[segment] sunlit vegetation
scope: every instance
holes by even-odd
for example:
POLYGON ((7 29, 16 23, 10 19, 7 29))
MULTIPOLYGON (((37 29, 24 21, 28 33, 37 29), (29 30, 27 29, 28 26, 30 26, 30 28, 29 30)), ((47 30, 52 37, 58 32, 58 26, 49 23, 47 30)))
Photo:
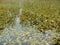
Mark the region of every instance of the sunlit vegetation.
POLYGON ((26 1, 28 2, 26 3, 24 3, 23 12, 23 14, 21 16, 21 23, 25 25, 29 25, 30 23, 31 26, 35 26, 38 30, 44 32, 42 31, 49 30, 53 30, 60 31, 60 24, 59 26, 60 22, 60 6, 58 1, 42 1, 38 0, 34 2, 31 1, 31 2, 26 1))
POLYGON ((17 4, 4 4, 0 3, 0 30, 2 30, 6 27, 7 23, 9 25, 13 24, 13 22, 14 18, 12 17, 16 17, 17 14, 18 16, 18 9, 19 9, 17 4))
POLYGON ((18 4, 10 3, 11 4, 6 4, 0 3, 0 36, 4 30, 6 33, 7 34, 3 33, 4 34, 5 34, 6 41, 11 45, 13 45, 17 42, 18 43, 21 45, 21 39, 22 41, 23 42, 28 44, 29 43, 32 45, 37 45, 37 44, 41 45, 39 44, 44 45, 45 42, 47 44, 45 45, 50 45, 50 43, 54 44, 55 45, 59 45, 60 43, 60 37, 59 36, 60 36, 59 32, 60 34, 60 1, 58 0, 52 1, 48 0, 50 1, 45 0, 47 1, 43 0, 45 1, 39 0, 31 0, 27 1, 24 1, 22 5, 23 5, 21 9, 22 9, 22 15, 20 16, 20 20, 21 22, 19 24, 23 25, 22 28, 18 26, 15 26, 14 23, 16 22, 14 22, 16 17, 18 17, 19 13, 20 15, 19 9, 20 11, 20 8, 18 4), (16 41, 15 43, 14 40, 13 41, 10 37, 9 39, 10 36, 15 38, 16 37, 15 41, 16 41), (11 26, 6 29, 5 28, 6 26, 11 26), (26 26, 33 26, 31 28, 26 26), (16 27, 13 28, 12 26, 13 25, 14 26, 16 27), (11 30, 10 28, 12 27, 12 28, 11 30), (7 41, 8 39, 9 41, 10 42, 7 41), (57 37, 58 37, 59 37, 58 39, 57 37), (16 29, 17 28, 19 29, 16 29))
MULTIPOLYGON (((25 25, 29 25, 33 27, 34 27, 41 32, 45 32, 47 30, 57 30, 55 31, 60 32, 60 4, 59 6, 60 2, 56 0, 54 1, 44 1, 36 0, 38 1, 33 2, 35 1, 28 2, 28 1, 25 3, 24 4, 22 15, 20 16, 21 20, 21 24, 25 25)), ((55 44, 60 45, 60 40, 58 39, 59 40, 56 39, 52 42, 54 42, 54 45, 57 45, 55 44)))

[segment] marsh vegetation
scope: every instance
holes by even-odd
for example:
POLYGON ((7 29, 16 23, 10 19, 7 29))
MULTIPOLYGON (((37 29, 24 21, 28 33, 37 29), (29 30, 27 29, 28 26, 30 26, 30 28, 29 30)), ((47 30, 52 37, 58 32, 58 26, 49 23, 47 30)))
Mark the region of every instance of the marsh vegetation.
POLYGON ((1 42, 5 41, 6 42, 2 44, 7 44, 8 43, 10 45, 15 45, 15 43, 18 43, 20 45, 25 45, 23 44, 30 45, 40 45, 41 44, 42 45, 47 44, 45 45, 56 44, 60 45, 60 39, 59 41, 60 37, 60 1, 58 0, 36 0, 38 1, 34 0, 30 0, 26 1, 28 0, 22 0, 24 1, 20 0, 23 1, 19 3, 18 1, 18 4, 14 3, 4 4, 6 3, 0 3, 0 42, 1 42))

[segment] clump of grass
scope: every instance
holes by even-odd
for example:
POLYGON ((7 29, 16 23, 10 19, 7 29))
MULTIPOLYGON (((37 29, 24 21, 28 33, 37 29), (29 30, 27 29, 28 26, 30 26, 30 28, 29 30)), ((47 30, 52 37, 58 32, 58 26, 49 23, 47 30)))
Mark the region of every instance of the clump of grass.
POLYGON ((0 9, 0 28, 5 27, 5 25, 9 19, 8 16, 7 9, 1 8, 0 9))
POLYGON ((32 1, 30 2, 26 1, 28 2, 24 3, 23 12, 21 16, 20 15, 21 19, 21 23, 25 25, 29 25, 30 23, 31 26, 35 26, 38 30, 44 32, 46 30, 53 30, 60 31, 60 24, 59 26, 60 20, 59 21, 60 17, 60 9, 59 2, 57 1, 42 1, 38 0, 33 2, 32 1), (32 2, 32 3, 31 4, 31 2, 32 2))
MULTIPOLYGON (((58 1, 54 2, 56 1, 49 2, 51 1, 44 1, 46 2, 42 1, 38 1, 38 0, 37 1, 32 3, 30 2, 25 3, 23 9, 22 15, 20 16, 21 20, 21 24, 25 25, 29 25, 33 27, 34 27, 41 32, 45 32, 47 30, 57 30, 55 31, 60 32, 60 24, 59 26, 60 20, 59 21, 60 17, 60 9, 59 2, 58 1)), ((58 39, 56 39, 53 41, 54 45, 57 44, 59 45, 60 43, 60 41, 58 41, 60 38, 58 39)), ((49 32, 48 31, 48 33, 49 33, 49 32)))
POLYGON ((19 10, 18 5, 14 4, 2 4, 1 2, 0 6, 0 34, 2 32, 1 29, 2 30, 6 27, 7 23, 9 25, 13 24, 14 18, 17 14, 18 16, 18 8, 19 10), (10 18, 10 14, 11 12, 11 16, 10 18))

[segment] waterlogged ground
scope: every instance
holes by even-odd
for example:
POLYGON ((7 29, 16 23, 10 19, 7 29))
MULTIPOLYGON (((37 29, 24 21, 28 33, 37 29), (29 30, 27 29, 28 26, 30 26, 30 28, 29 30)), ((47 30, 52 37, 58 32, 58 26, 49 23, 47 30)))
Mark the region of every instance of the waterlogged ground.
POLYGON ((0 45, 60 45, 60 8, 59 3, 60 5, 59 1, 55 0, 54 2, 54 0, 52 1, 48 0, 50 1, 45 0, 41 1, 43 0, 36 0, 38 1, 34 0, 28 0, 30 1, 24 0, 26 1, 22 0, 21 0, 19 4, 20 5, 12 3, 10 4, 0 4, 0 45))

